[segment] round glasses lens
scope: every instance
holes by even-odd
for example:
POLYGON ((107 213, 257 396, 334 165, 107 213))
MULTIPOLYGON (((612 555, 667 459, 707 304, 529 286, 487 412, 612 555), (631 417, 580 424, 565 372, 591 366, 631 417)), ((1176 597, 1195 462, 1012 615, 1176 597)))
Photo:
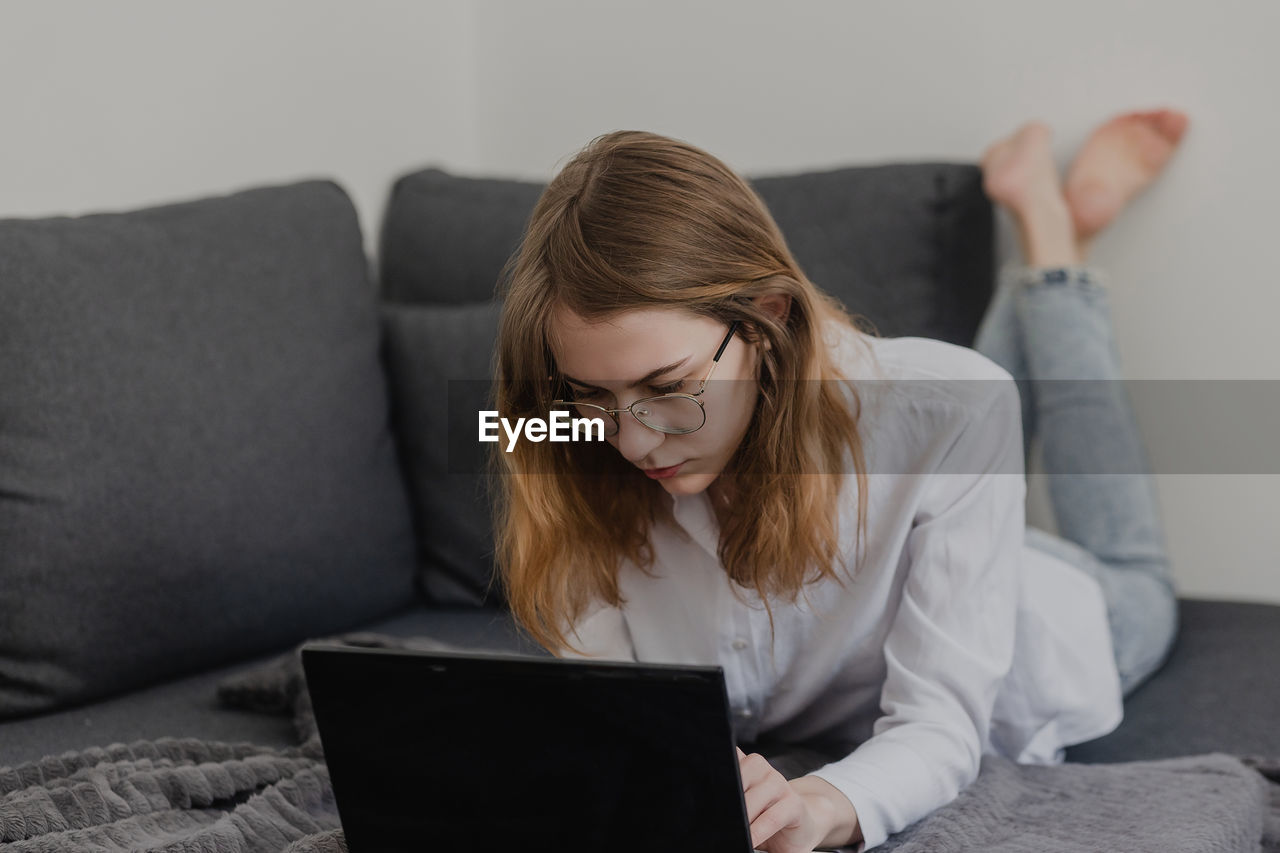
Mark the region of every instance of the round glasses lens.
POLYGON ((691 432, 700 428, 706 420, 703 408, 693 398, 676 396, 658 398, 645 401, 634 406, 632 410, 639 421, 647 426, 666 432, 679 433, 691 432))

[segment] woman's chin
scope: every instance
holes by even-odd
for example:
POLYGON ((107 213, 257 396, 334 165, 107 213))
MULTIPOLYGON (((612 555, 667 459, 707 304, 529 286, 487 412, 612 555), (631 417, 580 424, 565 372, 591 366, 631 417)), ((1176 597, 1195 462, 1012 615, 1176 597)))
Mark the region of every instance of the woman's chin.
POLYGON ((717 477, 713 474, 696 473, 682 474, 662 479, 658 481, 669 494, 682 496, 698 494, 706 490, 717 477))

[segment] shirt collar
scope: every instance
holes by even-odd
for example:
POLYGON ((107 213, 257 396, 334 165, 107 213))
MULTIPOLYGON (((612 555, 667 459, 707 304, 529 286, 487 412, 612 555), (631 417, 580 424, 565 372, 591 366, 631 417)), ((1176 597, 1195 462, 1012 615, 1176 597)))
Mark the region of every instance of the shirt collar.
POLYGON ((719 526, 705 490, 697 494, 680 496, 673 495, 672 514, 677 524, 700 546, 709 554, 718 559, 719 526))

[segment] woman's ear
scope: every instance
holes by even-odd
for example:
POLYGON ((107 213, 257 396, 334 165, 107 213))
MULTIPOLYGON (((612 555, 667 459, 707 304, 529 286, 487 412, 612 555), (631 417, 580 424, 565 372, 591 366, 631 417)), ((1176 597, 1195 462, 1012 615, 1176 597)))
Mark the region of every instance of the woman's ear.
POLYGON ((791 304, 791 295, 783 293, 768 293, 757 296, 752 299, 756 306, 774 315, 780 323, 786 323, 791 304))
MULTIPOLYGON (((789 294, 775 292, 758 295, 751 300, 756 307, 769 314, 773 315, 780 324, 785 324, 790 310, 791 298, 789 294)), ((762 352, 772 349, 767 337, 762 336, 759 343, 762 352)))

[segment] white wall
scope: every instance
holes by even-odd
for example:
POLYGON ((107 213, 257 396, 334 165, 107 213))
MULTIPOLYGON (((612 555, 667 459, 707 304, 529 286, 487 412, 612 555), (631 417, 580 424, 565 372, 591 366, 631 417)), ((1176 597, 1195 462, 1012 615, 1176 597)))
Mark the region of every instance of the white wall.
POLYGON ((409 0, 219 0, 216 4, 162 0, 0 0, 0 147, 0 216, 38 216, 122 209, 316 177, 335 177, 355 200, 371 252, 391 180, 429 157, 460 168, 473 166, 473 11, 468 0, 417 2, 409 0))
MULTIPOLYGON (((1191 114, 1191 129, 1167 174, 1096 243, 1093 260, 1113 276, 1112 304, 1122 362, 1133 379, 1280 379, 1280 295, 1273 265, 1280 115, 1272 105, 1280 63, 1270 41, 1280 29, 1280 5, 1264 0, 1206 3, 1114 0, 946 2, 678 2, 618 3, 514 0, 225 2, 202 5, 155 0, 0 2, 0 75, 5 155, 0 170, 0 217, 118 209, 318 175, 337 177, 357 201, 370 251, 392 178, 430 163, 464 173, 545 179, 593 136, 617 128, 644 128, 688 139, 748 173, 919 159, 975 161, 987 143, 1034 116, 1052 124, 1062 167, 1095 123, 1116 111, 1173 104, 1191 114)), ((1166 474, 1156 478, 1179 583, 1184 595, 1280 602, 1280 476, 1166 474)), ((1040 476, 1032 476, 1031 521, 1052 527, 1040 476)), ((1001 257, 1015 249, 1007 219, 1001 219, 1001 257)), ((1138 410, 1144 431, 1156 430, 1161 411, 1138 410)), ((1211 418, 1203 440, 1216 440, 1211 418)))

